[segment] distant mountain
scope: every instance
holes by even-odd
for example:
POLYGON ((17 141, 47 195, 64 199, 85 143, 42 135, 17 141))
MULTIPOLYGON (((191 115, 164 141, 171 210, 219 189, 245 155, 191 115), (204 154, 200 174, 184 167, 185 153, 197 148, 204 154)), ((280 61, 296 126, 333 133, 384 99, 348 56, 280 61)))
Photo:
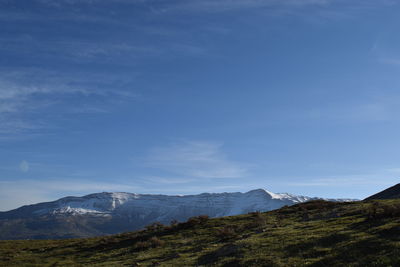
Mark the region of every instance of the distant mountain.
MULTIPOLYGON (((6 212, 0 212, 0 239, 37 239, 87 237, 118 233, 140 229, 154 222, 160 222, 167 225, 173 220, 184 221, 193 216, 206 215, 213 217, 218 217, 243 214, 254 211, 270 211, 286 205, 291 205, 311 200, 322 199, 288 194, 275 194, 260 188, 246 193, 205 193, 197 195, 174 196, 126 193, 109 193, 105 192, 87 195, 82 197, 67 197, 54 201, 25 206, 6 212)), ((347 199, 326 199, 333 201, 350 201, 347 199)))
POLYGON ((382 191, 367 198, 364 200, 382 199, 395 199, 400 198, 400 183, 399 183, 382 191))

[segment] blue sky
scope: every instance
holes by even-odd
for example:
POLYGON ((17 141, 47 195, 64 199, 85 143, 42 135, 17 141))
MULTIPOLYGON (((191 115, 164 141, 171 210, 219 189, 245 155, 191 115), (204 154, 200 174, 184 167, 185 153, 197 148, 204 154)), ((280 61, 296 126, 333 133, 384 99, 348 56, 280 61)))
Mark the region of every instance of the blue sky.
POLYGON ((142 193, 187 194, 206 192, 245 191, 257 188, 313 196, 363 198, 398 182, 400 174, 400 89, 400 68, 399 1, 345 0, 116 0, 40 0, 22 1, 0 0, 0 211, 32 203, 56 199, 68 195, 80 195, 102 191, 124 191, 142 193))

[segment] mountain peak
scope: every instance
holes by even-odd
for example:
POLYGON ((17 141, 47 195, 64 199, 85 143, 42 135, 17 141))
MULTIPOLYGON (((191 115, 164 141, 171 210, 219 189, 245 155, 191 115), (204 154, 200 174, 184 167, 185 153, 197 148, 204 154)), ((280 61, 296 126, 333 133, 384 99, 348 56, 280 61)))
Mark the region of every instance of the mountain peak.
POLYGON ((264 189, 260 188, 256 189, 254 189, 247 192, 247 194, 270 194, 270 192, 264 189))

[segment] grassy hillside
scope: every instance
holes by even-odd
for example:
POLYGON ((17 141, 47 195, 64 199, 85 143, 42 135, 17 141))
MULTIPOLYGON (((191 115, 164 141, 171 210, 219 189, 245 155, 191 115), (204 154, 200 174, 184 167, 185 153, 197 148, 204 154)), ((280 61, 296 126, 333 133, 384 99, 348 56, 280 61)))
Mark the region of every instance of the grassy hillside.
POLYGON ((214 219, 209 219, 205 216, 195 217, 185 223, 175 224, 167 227, 155 224, 142 231, 89 239, 10 241, 0 241, 0 266, 305 266, 400 266, 400 200, 381 200, 368 202, 336 203, 320 201, 311 202, 284 208, 266 213, 258 213, 214 219))

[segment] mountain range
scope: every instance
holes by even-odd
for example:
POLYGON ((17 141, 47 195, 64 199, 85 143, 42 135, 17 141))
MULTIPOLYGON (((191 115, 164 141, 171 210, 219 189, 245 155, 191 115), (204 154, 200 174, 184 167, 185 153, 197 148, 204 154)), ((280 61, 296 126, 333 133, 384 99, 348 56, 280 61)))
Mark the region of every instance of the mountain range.
MULTIPOLYGON (((257 211, 268 211, 295 204, 321 198, 298 196, 285 193, 276 194, 263 189, 257 189, 244 193, 237 192, 231 193, 204 193, 196 195, 178 195, 174 196, 164 195, 140 194, 117 192, 112 193, 106 192, 92 194, 81 197, 67 197, 54 201, 24 206, 10 211, 0 212, 0 239, 44 239, 88 237, 119 233, 141 229, 150 224, 156 222, 167 224, 174 220, 179 221, 184 221, 193 216, 204 215, 211 217, 218 217, 236 215, 257 211)), ((332 201, 352 201, 349 199, 325 199, 332 201)))

